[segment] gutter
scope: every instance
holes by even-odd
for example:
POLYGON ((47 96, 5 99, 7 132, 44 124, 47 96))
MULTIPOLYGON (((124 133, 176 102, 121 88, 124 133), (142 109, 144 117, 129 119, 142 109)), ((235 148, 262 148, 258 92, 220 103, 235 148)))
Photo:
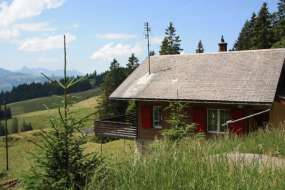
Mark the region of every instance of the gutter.
POLYGON ((175 99, 168 99, 150 98, 125 98, 109 97, 110 100, 123 100, 127 101, 131 100, 136 101, 153 101, 170 102, 176 101, 183 102, 195 103, 204 104, 214 104, 235 105, 248 105, 265 106, 272 106, 272 102, 242 102, 228 101, 224 101, 206 100, 199 100, 175 99))

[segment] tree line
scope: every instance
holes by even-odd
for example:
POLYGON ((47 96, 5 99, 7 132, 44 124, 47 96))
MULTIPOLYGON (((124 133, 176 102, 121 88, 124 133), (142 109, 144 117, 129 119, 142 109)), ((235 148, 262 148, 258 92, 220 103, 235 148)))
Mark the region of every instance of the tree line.
POLYGON ((139 59, 134 55, 136 54, 132 53, 128 60, 126 67, 122 67, 119 62, 115 59, 110 63, 110 66, 108 71, 106 71, 103 82, 101 86, 103 93, 100 100, 98 108, 98 117, 102 119, 102 118, 116 116, 125 114, 127 109, 131 104, 129 102, 125 101, 109 100, 109 97, 114 90, 120 85, 131 72, 137 68, 139 64, 139 59))
MULTIPOLYGON (((13 87, 11 91, 5 91, 7 92, 2 91, 0 94, 0 103, 4 102, 9 103, 26 100, 29 99, 49 96, 54 95, 60 95, 64 94, 62 88, 58 87, 57 82, 55 81, 53 82, 45 82, 43 83, 35 82, 28 84, 22 84, 15 87, 13 87)), ((70 93, 79 92, 91 89, 100 86, 103 81, 103 80, 105 73, 97 74, 95 70, 95 72, 91 74, 88 74, 84 76, 85 80, 81 80, 78 84, 70 89, 70 93)), ((74 78, 69 78, 70 81, 74 78)), ((75 77, 74 79, 78 78, 80 77, 75 77)), ((64 79, 59 80, 62 82, 63 80, 64 79)))
POLYGON ((242 50, 261 49, 276 48, 280 48, 285 47, 285 0, 280 0, 278 3, 278 8, 276 12, 270 12, 266 3, 264 2, 257 15, 254 11, 250 19, 246 20, 237 40, 234 45, 233 50, 242 50))

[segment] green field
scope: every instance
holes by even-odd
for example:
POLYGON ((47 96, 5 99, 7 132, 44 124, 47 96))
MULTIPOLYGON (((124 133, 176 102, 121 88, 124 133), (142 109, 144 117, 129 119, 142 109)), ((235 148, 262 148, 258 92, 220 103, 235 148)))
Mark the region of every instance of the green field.
MULTIPOLYGON (((5 148, 4 137, 0 138, 0 182, 8 179, 17 178, 21 178, 31 166, 33 162, 33 154, 40 150, 30 141, 39 142, 40 138, 39 135, 39 131, 30 131, 32 132, 27 132, 16 134, 11 135, 9 143, 9 165, 10 167, 8 172, 6 172, 5 148)), ((133 141, 127 141, 119 140, 108 143, 102 145, 102 153, 104 157, 114 158, 113 162, 114 161, 119 160, 134 151, 133 150, 133 141)), ((101 154, 101 145, 96 143, 91 139, 95 138, 91 135, 87 144, 86 143, 85 148, 86 153, 96 152, 97 154, 101 154)))
MULTIPOLYGON (((58 111, 57 107, 61 105, 60 98, 56 96, 41 98, 15 103, 9 105, 16 114, 14 117, 18 119, 20 126, 23 121, 24 120, 31 123, 34 130, 29 132, 23 132, 15 134, 11 134, 9 138, 9 155, 10 167, 9 172, 5 172, 5 148, 4 137, 0 137, 0 182, 6 179, 19 178, 29 169, 32 163, 32 152, 36 152, 37 150, 36 146, 30 141, 39 142, 39 129, 44 129, 50 127, 49 119, 52 117, 58 117, 58 111), (50 109, 47 110, 41 105, 46 104, 50 109)), ((87 115, 96 111, 97 102, 100 94, 100 89, 93 90, 72 94, 74 104, 68 108, 76 119, 80 119, 87 115)), ((119 160, 120 157, 125 157, 127 152, 133 152, 133 141, 127 141, 119 140, 102 145, 102 154, 106 156, 116 158, 113 160, 119 160)), ((96 143, 91 140, 94 138, 93 134, 90 134, 88 142, 85 146, 87 154, 88 153, 96 152, 101 155, 101 145, 96 143)), ((95 118, 93 116, 85 123, 85 127, 92 127, 95 118)), ((8 123, 8 128, 11 124, 11 119, 8 123)))
MULTIPOLYGON (((20 129, 24 121, 27 123, 31 123, 33 129, 41 129, 46 128, 50 126, 49 119, 52 117, 58 117, 58 108, 62 106, 62 97, 58 96, 53 96, 49 97, 39 98, 18 102, 8 105, 11 109, 13 113, 13 118, 17 118, 20 129)), ((79 119, 96 111, 97 100, 101 92, 99 88, 90 90, 78 93, 74 93, 69 96, 69 101, 73 103, 69 108, 69 109, 76 118, 79 119)), ((95 117, 91 117, 85 124, 86 127, 91 127, 95 117)), ((8 130, 10 131, 12 120, 8 120, 8 130)))
MULTIPOLYGON (((18 102, 9 104, 8 107, 10 107, 13 115, 17 115, 31 112, 40 111, 44 110, 49 109, 57 108, 63 105, 63 97, 54 95, 49 97, 37 98, 18 102)), ((98 95, 101 93, 100 88, 95 88, 97 89, 92 89, 90 90, 77 93, 74 93, 70 94, 69 99, 70 103, 76 103, 98 95)))

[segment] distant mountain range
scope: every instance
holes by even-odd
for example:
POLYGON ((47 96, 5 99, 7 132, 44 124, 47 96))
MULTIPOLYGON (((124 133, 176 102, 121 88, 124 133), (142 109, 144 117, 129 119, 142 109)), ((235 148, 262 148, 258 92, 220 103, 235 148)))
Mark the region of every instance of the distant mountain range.
MULTIPOLYGON (((36 76, 42 76, 41 73, 43 73, 49 76, 59 77, 63 76, 63 70, 51 70, 43 68, 30 68, 25 66, 23 67, 19 70, 17 72, 23 73, 26 74, 32 74, 36 76)), ((79 72, 75 70, 68 70, 67 73, 68 76, 80 76, 83 75, 79 72)))
MULTIPOLYGON (((11 71, 4 69, 0 68, 0 91, 6 91, 12 89, 12 87, 22 84, 36 82, 44 82, 47 80, 40 74, 43 73, 53 78, 62 78, 63 74, 63 70, 51 70, 40 68, 33 68, 23 67, 23 68, 17 71, 11 71)), ((70 76, 79 76, 82 74, 77 71, 71 70, 73 71, 67 71, 67 75, 70 76)))

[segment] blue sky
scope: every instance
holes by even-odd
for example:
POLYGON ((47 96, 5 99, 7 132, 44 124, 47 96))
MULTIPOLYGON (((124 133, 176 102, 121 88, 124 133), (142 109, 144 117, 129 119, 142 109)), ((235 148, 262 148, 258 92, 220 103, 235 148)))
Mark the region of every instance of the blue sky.
MULTIPOLYGON (((89 73, 95 70, 101 72, 107 69, 111 60, 116 57, 122 65, 126 64, 128 57, 133 51, 142 61, 146 55, 146 46, 144 38, 143 26, 145 21, 149 21, 152 29, 152 49, 158 51, 159 45, 169 21, 173 22, 182 40, 182 47, 185 53, 194 53, 199 39, 203 42, 206 52, 217 52, 217 44, 223 34, 231 49, 245 20, 249 18, 254 11, 258 12, 264 0, 175 0, 145 0, 141 1, 135 0, 32 0, 0 0, 0 67, 12 70, 17 70, 24 66, 33 68, 38 67, 52 69, 61 69, 63 64, 62 35, 67 33, 68 41, 68 60, 69 68, 77 70, 83 73, 89 73)), ((278 0, 267 0, 270 10, 276 10, 278 0)))

